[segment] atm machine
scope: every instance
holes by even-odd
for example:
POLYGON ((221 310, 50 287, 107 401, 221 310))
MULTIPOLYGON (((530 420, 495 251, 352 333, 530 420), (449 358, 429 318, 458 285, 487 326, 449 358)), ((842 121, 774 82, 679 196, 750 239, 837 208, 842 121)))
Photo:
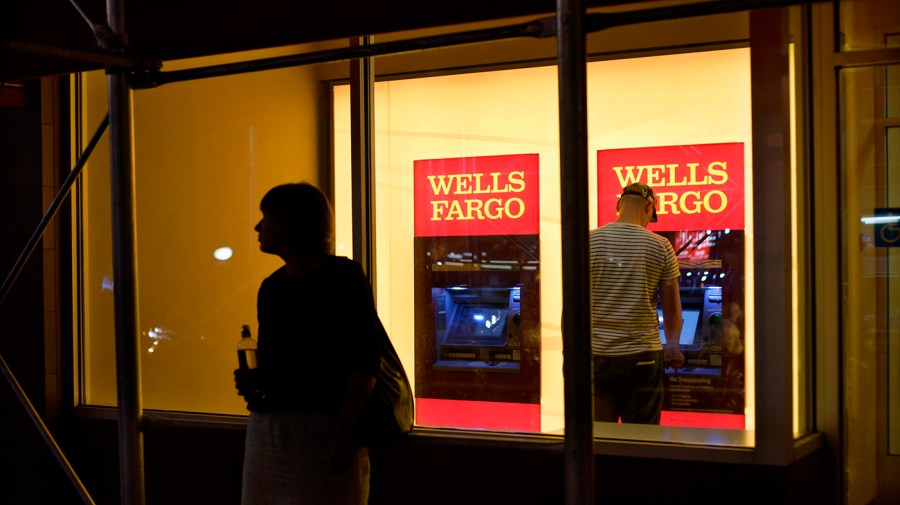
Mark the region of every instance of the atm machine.
POLYGON ((472 371, 479 369, 490 372, 519 373, 521 369, 522 354, 521 347, 521 284, 505 287, 485 287, 453 286, 446 288, 432 287, 432 302, 435 313, 435 341, 437 352, 434 370, 472 371))
MULTIPOLYGON (((717 340, 721 338, 720 328, 722 324, 722 286, 703 286, 701 287, 680 287, 683 324, 679 340, 679 348, 686 357, 685 370, 689 369, 696 373, 717 374, 722 365, 722 355, 717 340)), ((663 326, 662 309, 658 307, 660 340, 666 345, 666 338, 663 326)))
MULTIPOLYGON (((663 409, 670 411, 727 414, 745 414, 743 345, 744 331, 742 315, 744 285, 743 274, 744 242, 742 230, 706 232, 710 243, 708 256, 701 262, 680 261, 681 276, 679 282, 684 325, 679 340, 679 347, 685 358, 685 365, 677 371, 670 368, 666 370, 666 392, 663 409)), ((658 308, 660 320, 660 339, 665 344, 665 336, 662 326, 662 311, 658 308)))
POLYGON ((415 386, 417 398, 517 403, 538 405, 540 401, 540 301, 538 247, 538 236, 477 236, 473 237, 416 237, 416 301, 416 353, 415 386))

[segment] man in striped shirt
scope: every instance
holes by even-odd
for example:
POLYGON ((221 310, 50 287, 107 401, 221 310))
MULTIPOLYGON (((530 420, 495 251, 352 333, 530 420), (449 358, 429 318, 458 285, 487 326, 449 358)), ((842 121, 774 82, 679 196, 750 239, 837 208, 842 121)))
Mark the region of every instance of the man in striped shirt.
POLYGON ((667 239, 646 229, 648 223, 657 221, 656 198, 652 189, 644 183, 635 183, 625 187, 616 205, 618 219, 590 232, 591 314, 591 341, 594 369, 595 421, 651 424, 659 424, 664 392, 664 372, 666 367, 680 368, 685 360, 678 347, 682 323, 681 303, 678 283, 679 269, 672 245, 667 239), (659 322, 657 310, 657 290, 662 308, 666 345, 664 350, 659 335, 659 322))

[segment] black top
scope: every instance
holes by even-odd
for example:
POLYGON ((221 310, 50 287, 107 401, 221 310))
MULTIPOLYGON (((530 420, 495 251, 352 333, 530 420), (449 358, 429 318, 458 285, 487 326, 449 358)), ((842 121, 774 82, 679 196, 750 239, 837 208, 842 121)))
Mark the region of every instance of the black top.
POLYGON ((319 270, 296 275, 288 275, 284 266, 262 281, 258 296, 257 309, 259 326, 258 335, 258 365, 265 399, 248 404, 249 410, 308 412, 339 411, 345 397, 348 376, 354 371, 374 375, 379 363, 375 330, 376 312, 369 282, 359 264, 344 257, 329 256, 319 270))

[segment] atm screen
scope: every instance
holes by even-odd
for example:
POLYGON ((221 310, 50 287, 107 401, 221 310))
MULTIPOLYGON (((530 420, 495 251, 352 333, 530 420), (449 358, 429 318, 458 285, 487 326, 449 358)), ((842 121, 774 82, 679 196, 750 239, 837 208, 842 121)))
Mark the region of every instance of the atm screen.
MULTIPOLYGON (((695 337, 699 326, 700 314, 700 310, 683 309, 682 313, 683 321, 682 329, 679 340, 679 345, 693 345, 695 342, 695 337)), ((658 309, 660 338, 662 343, 666 343, 665 333, 663 327, 663 318, 661 309, 658 309)))
POLYGON ((508 307, 495 307, 471 305, 461 306, 458 319, 452 335, 448 335, 448 341, 454 343, 504 344, 505 340, 505 327, 507 319, 508 307))

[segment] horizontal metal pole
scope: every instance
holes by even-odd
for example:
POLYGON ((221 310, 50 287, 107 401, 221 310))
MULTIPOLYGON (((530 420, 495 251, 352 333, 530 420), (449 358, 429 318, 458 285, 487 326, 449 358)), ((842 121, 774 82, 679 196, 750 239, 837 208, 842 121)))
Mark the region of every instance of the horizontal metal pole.
POLYGON ((23 249, 15 263, 0 288, 0 306, 10 291, 13 284, 20 274, 25 264, 33 252, 48 226, 66 197, 81 171, 109 124, 109 115, 107 114, 103 119, 77 162, 64 181, 59 191, 23 249))
POLYGON ((22 41, 5 41, 0 43, 0 49, 6 49, 31 54, 55 57, 71 60, 98 64, 108 68, 119 68, 133 70, 157 69, 161 67, 161 61, 156 59, 135 57, 109 51, 97 51, 75 50, 68 48, 22 41))
POLYGON ((642 23, 729 13, 767 8, 783 7, 824 2, 830 0, 718 0, 718 1, 689 4, 612 13, 599 13, 589 14, 586 18, 586 32, 594 32, 615 27, 642 23))
POLYGON ((148 71, 134 74, 131 83, 134 89, 150 88, 165 84, 203 78, 217 77, 242 73, 278 69, 304 65, 339 61, 393 54, 464 44, 520 37, 551 37, 556 35, 552 17, 522 24, 404 40, 387 42, 278 57, 167 72, 161 71, 148 71))
MULTIPOLYGON (((299 54, 166 72, 155 69, 135 72, 132 76, 132 89, 145 89, 176 82, 307 65, 410 52, 464 44, 523 37, 543 38, 556 36, 556 17, 545 17, 526 23, 514 25, 395 41, 299 54)), ((782 7, 828 1, 824 0, 720 0, 718 1, 614 13, 596 13, 585 16, 585 32, 590 33, 618 26, 666 20, 736 12, 761 8, 782 7)))

